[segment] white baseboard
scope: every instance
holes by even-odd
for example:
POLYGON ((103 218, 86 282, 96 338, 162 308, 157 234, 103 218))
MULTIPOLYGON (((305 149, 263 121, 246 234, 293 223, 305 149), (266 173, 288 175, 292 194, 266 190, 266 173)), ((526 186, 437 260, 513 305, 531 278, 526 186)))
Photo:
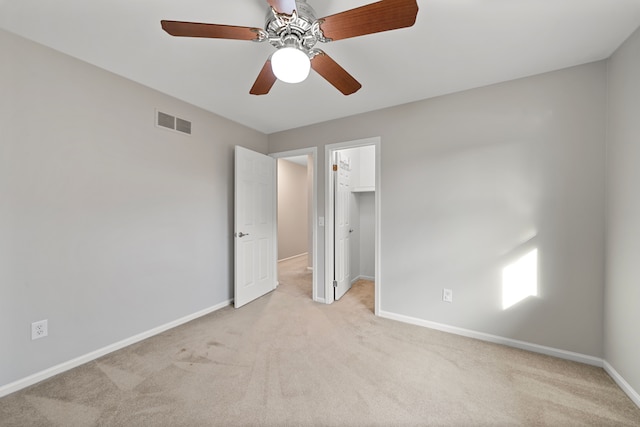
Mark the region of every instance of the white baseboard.
POLYGON ((379 316, 385 318, 450 333, 480 340, 504 345, 520 349, 573 361, 600 367, 604 367, 604 360, 600 358, 573 352, 540 345, 512 339, 456 327, 384 311, 380 310, 379 316))
POLYGON ((450 333, 508 346, 573 361, 587 364, 603 368, 638 407, 640 407, 640 394, 604 359, 582 354, 526 342, 493 335, 415 318, 384 311, 380 311, 379 316, 385 318, 450 333))
MULTIPOLYGON (((591 356, 493 335, 415 318, 381 310, 378 316, 385 318, 437 330, 521 349, 604 368, 604 369, 637 406, 640 407, 640 394, 605 360, 591 356)), ((51 377, 148 338, 231 305, 234 300, 229 300, 216 305, 176 320, 144 332, 55 366, 0 387, 0 398, 51 377)), ((325 298, 317 298, 316 302, 326 304, 325 298)))
POLYGON ((229 300, 189 315, 115 343, 89 353, 52 367, 36 373, 27 377, 5 385, 0 386, 0 397, 2 397, 59 374, 79 366, 103 356, 171 329, 198 318, 226 307, 232 304, 233 300, 229 300))
POLYGON ((289 257, 281 259, 280 259, 276 262, 281 262, 295 259, 301 257, 306 256, 309 254, 306 252, 304 253, 303 253, 289 257))
POLYGON ((609 363, 605 359, 604 364, 604 369, 612 378, 617 384, 629 397, 639 408, 640 406, 640 395, 609 363))
POLYGON ((375 277, 362 275, 359 275, 351 281, 352 284, 359 280, 362 280, 375 281, 375 277))

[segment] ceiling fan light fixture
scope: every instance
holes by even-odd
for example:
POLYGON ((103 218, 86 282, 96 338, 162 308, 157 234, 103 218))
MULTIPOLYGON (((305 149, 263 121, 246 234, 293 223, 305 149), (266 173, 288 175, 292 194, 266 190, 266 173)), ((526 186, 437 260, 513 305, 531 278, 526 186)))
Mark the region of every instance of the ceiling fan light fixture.
POLYGON ((193 22, 161 20, 161 25, 164 31, 173 36, 184 37, 196 37, 267 42, 277 49, 264 64, 249 93, 253 95, 265 95, 269 92, 277 80, 289 83, 298 83, 304 81, 312 68, 324 79, 345 95, 351 95, 363 86, 342 67, 321 50, 314 47, 318 42, 324 43, 414 26, 418 11, 418 0, 377 0, 369 4, 318 19, 312 7, 307 4, 307 0, 267 0, 268 8, 263 28, 193 22))
POLYGON ((286 46, 279 49, 272 55, 271 60, 272 71, 278 80, 288 83, 299 83, 305 80, 309 74, 311 65, 310 60, 307 54, 298 48, 289 46, 286 46))

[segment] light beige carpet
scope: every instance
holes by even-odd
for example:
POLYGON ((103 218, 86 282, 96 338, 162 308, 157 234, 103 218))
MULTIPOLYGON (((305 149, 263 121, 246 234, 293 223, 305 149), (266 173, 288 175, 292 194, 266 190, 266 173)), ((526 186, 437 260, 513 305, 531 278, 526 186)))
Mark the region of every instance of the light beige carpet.
POLYGON ((584 426, 640 426, 640 411, 602 369, 373 317, 373 284, 361 281, 341 300, 329 306, 311 301, 310 274, 299 261, 284 263, 278 290, 240 309, 227 308, 0 399, 0 426, 301 426, 312 425, 347 426, 584 426))

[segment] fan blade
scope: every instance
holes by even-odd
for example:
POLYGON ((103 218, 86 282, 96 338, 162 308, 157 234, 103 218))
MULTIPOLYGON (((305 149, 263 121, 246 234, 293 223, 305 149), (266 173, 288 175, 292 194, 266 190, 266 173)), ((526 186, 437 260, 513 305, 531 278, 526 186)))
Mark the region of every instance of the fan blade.
POLYGON ((269 5, 278 13, 285 14, 291 16, 296 9, 296 4, 295 0, 268 0, 269 5))
POLYGON ((322 51, 318 51, 321 52, 314 56, 311 62, 311 66, 314 70, 345 95, 349 95, 356 92, 361 88, 361 84, 355 79, 335 61, 322 51))
POLYGON ((277 79, 272 70, 271 62, 269 58, 264 65, 255 82, 253 86, 250 91, 250 94, 257 95, 264 95, 268 93, 276 81, 277 79))
POLYGON ((161 23, 163 29, 172 36, 193 37, 216 38, 226 39, 245 40, 259 40, 259 30, 255 28, 235 26, 212 24, 162 20, 161 23))
POLYGON ((418 10, 417 0, 384 0, 353 9, 323 18, 324 22, 320 26, 325 37, 334 40, 338 40, 407 27, 414 25, 418 10))

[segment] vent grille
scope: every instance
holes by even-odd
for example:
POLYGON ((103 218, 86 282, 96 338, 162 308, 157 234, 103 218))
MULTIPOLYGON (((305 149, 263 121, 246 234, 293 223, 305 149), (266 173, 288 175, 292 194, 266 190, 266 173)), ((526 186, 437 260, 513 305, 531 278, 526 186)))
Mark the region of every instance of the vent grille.
POLYGON ((175 129, 175 117, 162 112, 158 112, 157 119, 157 125, 163 127, 171 129, 175 129))
POLYGON ((191 122, 157 110, 156 119, 156 124, 157 126, 172 130, 186 134, 191 135, 192 124, 191 122))
POLYGON ((176 118, 176 130, 187 134, 191 134, 191 122, 178 118, 176 118))

